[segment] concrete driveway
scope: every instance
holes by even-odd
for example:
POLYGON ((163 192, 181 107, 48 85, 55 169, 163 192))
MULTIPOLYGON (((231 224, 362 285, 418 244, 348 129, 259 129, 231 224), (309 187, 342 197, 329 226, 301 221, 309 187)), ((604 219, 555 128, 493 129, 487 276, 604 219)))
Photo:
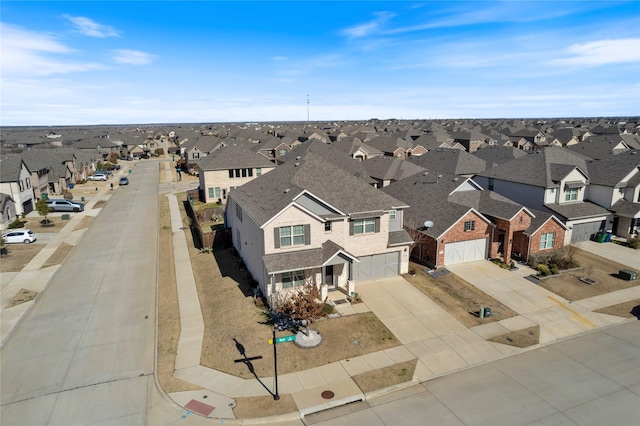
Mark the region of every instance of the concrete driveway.
POLYGON ((634 269, 640 271, 640 250, 636 250, 613 243, 599 243, 592 241, 586 241, 578 244, 577 246, 581 249, 590 252, 599 256, 624 265, 634 269))
POLYGON ((511 347, 488 342, 477 334, 460 323, 437 304, 414 287, 402 277, 390 277, 358 283, 357 288, 364 302, 378 318, 382 321, 407 349, 419 359, 415 374, 414 380, 425 380, 472 365, 494 360, 514 351, 511 347))
MULTIPOLYGON (((490 337, 487 333, 497 335, 499 330, 494 332, 490 331, 504 324, 507 329, 510 322, 528 320, 530 325, 540 325, 540 343, 546 343, 612 324, 624 321, 624 318, 592 312, 576 303, 570 302, 522 277, 529 272, 518 271, 512 272, 501 268, 486 260, 462 263, 446 266, 449 270, 506 306, 517 312, 520 318, 504 320, 474 328, 477 333, 490 337)), ((630 293, 626 292, 624 297, 628 297, 630 293)))

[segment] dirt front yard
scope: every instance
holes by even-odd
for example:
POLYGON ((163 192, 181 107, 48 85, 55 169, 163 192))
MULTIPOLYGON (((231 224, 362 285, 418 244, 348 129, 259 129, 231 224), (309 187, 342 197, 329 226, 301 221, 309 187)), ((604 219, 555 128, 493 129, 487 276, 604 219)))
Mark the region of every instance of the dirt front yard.
MULTIPOLYGON (((233 361, 242 358, 237 345, 242 345, 248 357, 260 356, 264 357, 251 363, 257 377, 273 376, 273 346, 268 343, 273 334, 271 326, 266 324, 265 307, 254 300, 250 277, 240 266, 240 259, 235 257, 233 250, 221 249, 212 252, 195 249, 190 231, 186 229, 187 243, 205 324, 205 329, 201 360, 201 365, 243 378, 254 378, 253 374, 245 363, 233 361)), ((322 343, 314 348, 303 348, 289 342, 278 345, 278 374, 284 374, 307 369, 397 346, 399 342, 395 337, 371 312, 338 318, 324 319, 313 324, 311 328, 320 332, 322 336, 322 343)), ((189 389, 193 387, 172 377, 179 334, 179 314, 175 284, 175 271, 169 263, 173 263, 171 230, 166 201, 161 200, 160 261, 161 266, 159 300, 159 370, 161 383, 167 392, 189 389)), ((183 223, 188 223, 182 204, 180 208, 183 223)), ((291 335, 289 331, 276 332, 276 337, 291 335)), ((387 382, 378 382, 379 387, 385 387, 387 382)))
POLYGON ((539 280, 539 285, 552 292, 570 301, 576 301, 603 294, 640 285, 640 280, 630 281, 623 280, 618 277, 618 272, 622 269, 630 269, 623 265, 607 259, 598 256, 584 250, 577 250, 575 259, 580 266, 578 269, 555 275, 545 279, 539 280), (594 282, 590 285, 579 279, 586 278, 594 282))
POLYGON ((467 327, 471 327, 512 317, 517 315, 517 313, 451 272, 435 277, 429 275, 424 266, 411 262, 409 269, 415 271, 415 276, 406 276, 407 281, 441 306, 446 311, 467 327), (493 315, 483 318, 478 317, 480 307, 491 307, 493 315))

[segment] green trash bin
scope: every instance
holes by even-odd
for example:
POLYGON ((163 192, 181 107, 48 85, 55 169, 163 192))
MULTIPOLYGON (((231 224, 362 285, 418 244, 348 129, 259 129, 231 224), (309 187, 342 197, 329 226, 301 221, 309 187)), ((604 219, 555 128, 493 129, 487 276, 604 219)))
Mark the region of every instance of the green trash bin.
POLYGON ((604 243, 606 239, 607 234, 604 232, 598 232, 596 235, 596 241, 599 243, 604 243))
POLYGON ((42 199, 47 200, 48 200, 48 194, 46 193, 42 193, 42 199))

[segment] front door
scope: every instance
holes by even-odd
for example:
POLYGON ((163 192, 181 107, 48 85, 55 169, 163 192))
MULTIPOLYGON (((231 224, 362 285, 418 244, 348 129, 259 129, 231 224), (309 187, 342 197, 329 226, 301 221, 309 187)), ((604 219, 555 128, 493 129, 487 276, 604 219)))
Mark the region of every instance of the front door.
POLYGON ((329 265, 325 267, 325 282, 328 286, 330 289, 335 286, 334 285, 333 266, 334 265, 329 265))

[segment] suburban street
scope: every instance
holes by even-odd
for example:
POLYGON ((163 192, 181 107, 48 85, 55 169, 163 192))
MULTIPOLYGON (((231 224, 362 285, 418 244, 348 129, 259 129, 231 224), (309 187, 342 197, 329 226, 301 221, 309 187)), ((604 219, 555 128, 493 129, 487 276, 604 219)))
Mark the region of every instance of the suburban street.
POLYGON ((154 377, 157 235, 158 166, 155 162, 137 164, 128 187, 117 190, 49 283, 37 302, 14 331, 2 349, 2 425, 73 424, 145 424, 150 390, 155 390, 154 377))
MULTIPOLYGON (((117 189, 29 311, 8 338, 1 350, 1 425, 36 425, 103 424, 134 425, 213 424, 221 421, 200 416, 181 407, 167 397, 157 386, 155 375, 156 288, 157 274, 158 194, 176 189, 173 183, 159 185, 158 161, 147 160, 136 163, 129 186, 117 189)), ((632 426, 640 423, 640 322, 631 320, 503 359, 453 373, 360 402, 309 415, 303 419, 270 419, 273 424, 290 425, 316 424, 329 425, 411 425, 415 424, 490 425, 563 424, 632 426)), ((242 423, 226 418, 225 423, 242 423)))

